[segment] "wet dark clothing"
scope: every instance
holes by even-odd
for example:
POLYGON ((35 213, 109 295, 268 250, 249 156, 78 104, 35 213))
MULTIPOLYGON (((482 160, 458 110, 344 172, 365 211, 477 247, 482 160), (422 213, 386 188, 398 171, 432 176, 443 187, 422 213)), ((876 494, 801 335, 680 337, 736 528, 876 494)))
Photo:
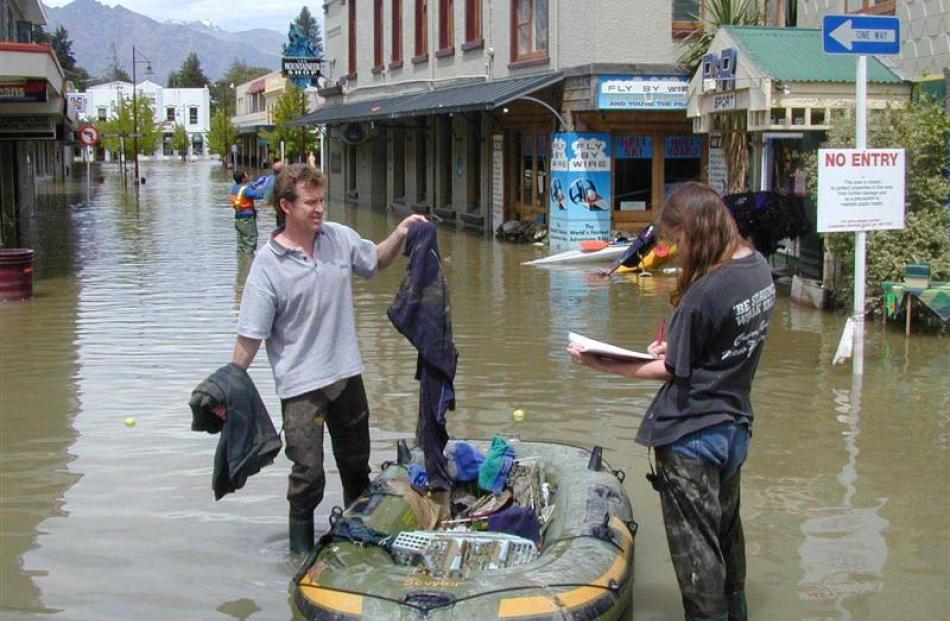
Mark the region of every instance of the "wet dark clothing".
MULTIPOLYGON (((680 589, 687 621, 745 621, 747 617, 744 588, 746 573, 745 545, 739 510, 741 469, 737 467, 732 477, 724 478, 723 467, 701 459, 688 457, 677 451, 677 443, 656 450, 661 504, 671 557, 680 589)), ((737 433, 749 434, 744 425, 725 423, 726 427, 737 433)))
POLYGON ((252 380, 245 370, 232 362, 215 371, 194 389, 189 403, 193 415, 192 430, 221 433, 215 455, 212 485, 216 500, 244 486, 248 477, 256 473, 263 467, 271 463, 281 447, 280 439, 272 423, 265 406, 252 380), (213 413, 212 407, 218 404, 226 405, 228 414, 225 422, 213 413))
POLYGON ((733 260, 693 283, 681 300, 670 322, 665 364, 673 377, 662 386, 647 411, 636 438, 638 443, 654 447, 666 445, 689 433, 720 423, 734 420, 751 425, 753 414, 750 395, 752 381, 761 354, 775 299, 775 289, 769 266, 759 253, 733 260))
POLYGON ((316 390, 281 401, 286 443, 285 454, 293 464, 289 475, 287 496, 290 506, 290 518, 312 519, 314 511, 323 499, 326 479, 324 469, 324 423, 329 430, 334 457, 340 474, 346 507, 355 500, 369 484, 369 453, 370 449, 369 410, 362 377, 358 375, 316 390))
POLYGON ((397 294, 387 313, 394 326, 407 338, 418 351, 416 379, 420 381, 420 399, 417 429, 417 440, 423 449, 430 490, 450 490, 452 479, 448 471, 444 451, 448 438, 445 415, 446 411, 455 408, 454 380, 458 356, 452 337, 448 288, 444 275, 437 240, 435 224, 419 221, 410 227, 405 244, 404 254, 409 257, 409 264, 397 294))

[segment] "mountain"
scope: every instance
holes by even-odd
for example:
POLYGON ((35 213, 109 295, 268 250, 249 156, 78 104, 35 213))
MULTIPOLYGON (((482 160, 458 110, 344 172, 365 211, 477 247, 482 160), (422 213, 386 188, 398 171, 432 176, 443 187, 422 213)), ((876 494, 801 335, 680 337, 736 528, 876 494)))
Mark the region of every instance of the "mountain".
POLYGON ((52 33, 60 24, 68 31, 77 63, 94 76, 103 74, 109 67, 111 60, 111 43, 115 44, 120 65, 132 75, 132 45, 139 54, 138 59, 146 58, 150 61, 154 74, 144 76, 145 65, 137 64, 138 80, 148 79, 164 85, 170 72, 178 69, 190 52, 196 52, 204 72, 211 80, 216 80, 226 72, 234 59, 240 59, 250 65, 275 69, 280 67, 281 45, 285 37, 271 31, 256 29, 240 33, 226 33, 212 25, 193 22, 189 25, 162 23, 119 6, 109 7, 93 0, 76 0, 60 8, 44 7, 48 18, 47 30, 52 33))

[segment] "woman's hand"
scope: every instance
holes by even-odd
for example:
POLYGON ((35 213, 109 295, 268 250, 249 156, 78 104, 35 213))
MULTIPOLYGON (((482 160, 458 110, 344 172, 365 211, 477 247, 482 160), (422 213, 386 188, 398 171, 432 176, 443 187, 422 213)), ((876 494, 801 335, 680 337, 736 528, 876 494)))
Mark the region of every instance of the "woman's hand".
POLYGON ((649 353, 658 359, 664 360, 666 356, 667 342, 668 341, 665 340, 661 341, 655 341, 650 344, 647 349, 648 353, 649 353))
POLYGON ((573 343, 568 345, 567 351, 570 355, 573 362, 585 366, 596 368, 595 361, 596 363, 596 357, 587 353, 583 346, 573 343))

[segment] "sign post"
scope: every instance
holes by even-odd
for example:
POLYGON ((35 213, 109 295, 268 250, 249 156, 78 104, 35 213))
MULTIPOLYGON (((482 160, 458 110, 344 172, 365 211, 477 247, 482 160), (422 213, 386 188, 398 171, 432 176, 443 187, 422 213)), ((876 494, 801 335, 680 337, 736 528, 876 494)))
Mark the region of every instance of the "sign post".
MULTIPOLYGON (((898 18, 889 16, 839 15, 826 15, 823 20, 822 36, 823 48, 826 53, 858 55, 856 68, 855 145, 857 151, 865 151, 867 146, 867 55, 896 55, 900 53, 900 24, 898 18)), ((857 376, 863 375, 863 346, 864 324, 866 244, 866 226, 858 225, 848 230, 855 230, 854 302, 853 327, 853 373, 857 376)), ((846 347, 842 347, 850 332, 846 326, 835 362, 841 362, 849 356, 846 347)), ((900 225, 883 228, 903 228, 903 153, 901 153, 900 225)), ((819 215, 824 207, 819 197, 819 215)), ((819 193, 822 189, 821 175, 819 176, 819 193)))
POLYGON ((99 143, 100 137, 98 129, 94 125, 87 124, 81 126, 79 130, 79 136, 80 142, 83 146, 84 161, 86 166, 87 193, 90 185, 90 170, 93 159, 92 154, 93 146, 99 143))

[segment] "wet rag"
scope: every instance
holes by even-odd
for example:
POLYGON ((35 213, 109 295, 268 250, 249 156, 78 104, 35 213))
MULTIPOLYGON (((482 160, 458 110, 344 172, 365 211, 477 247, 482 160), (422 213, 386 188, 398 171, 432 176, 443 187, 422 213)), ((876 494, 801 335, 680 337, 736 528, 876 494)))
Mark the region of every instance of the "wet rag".
POLYGON ((479 451, 466 442, 457 442, 450 446, 447 452, 449 459, 449 471, 455 481, 462 482, 468 482, 476 480, 478 477, 480 469, 485 459, 484 455, 479 451))
POLYGON ((420 396, 416 438, 423 449, 430 490, 452 490, 452 480, 447 470, 447 459, 443 453, 448 440, 445 415, 447 410, 455 410, 454 380, 458 356, 452 337, 448 288, 444 275, 437 241, 435 225, 429 222, 417 222, 410 227, 406 238, 404 254, 409 257, 409 264, 394 300, 387 310, 387 314, 396 329, 405 336, 418 351, 416 377, 420 384, 420 396))
POLYGON ((212 486, 216 500, 243 487, 248 477, 258 472, 263 467, 271 463, 282 447, 281 442, 259 393, 250 377, 244 369, 230 362, 213 373, 193 390, 189 403, 192 413, 192 430, 220 434, 214 460, 212 486), (228 413, 226 422, 222 420, 213 413, 213 407, 219 404, 225 405, 228 413))
POLYGON ((513 505, 502 510, 492 514, 488 518, 488 530, 503 532, 520 536, 533 541, 537 545, 541 543, 540 528, 537 516, 530 508, 513 505))
POLYGON ((511 472, 516 454, 503 436, 495 436, 484 462, 479 470, 478 481, 480 489, 494 493, 499 493, 504 489, 508 476, 511 472))

